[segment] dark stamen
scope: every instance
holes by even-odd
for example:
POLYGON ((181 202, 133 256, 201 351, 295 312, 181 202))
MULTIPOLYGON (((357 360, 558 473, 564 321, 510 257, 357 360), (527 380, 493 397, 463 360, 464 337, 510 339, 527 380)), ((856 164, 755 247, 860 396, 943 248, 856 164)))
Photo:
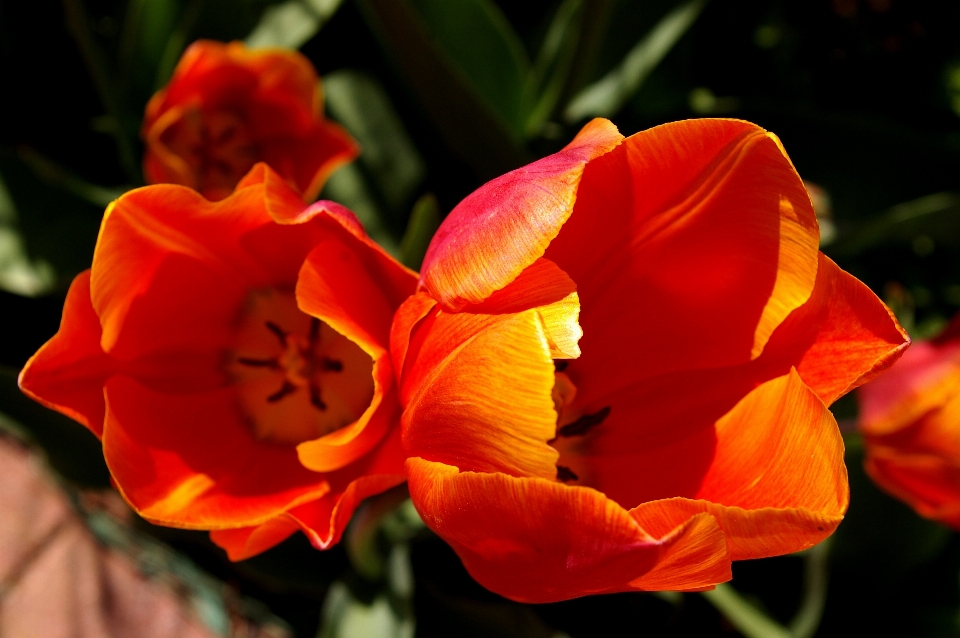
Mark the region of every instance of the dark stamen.
POLYGON ((319 319, 315 318, 312 318, 310 327, 309 336, 309 342, 311 345, 316 343, 319 339, 320 333, 320 327, 321 323, 319 319))
POLYGON ((278 337, 282 346, 286 346, 286 342, 288 333, 275 323, 271 321, 267 321, 265 325, 272 332, 278 337))
POLYGON ((271 403, 277 402, 286 396, 296 391, 296 386, 288 381, 285 381, 282 387, 275 393, 267 397, 267 401, 271 403))
POLYGON ((571 470, 565 466, 557 465, 557 479, 563 482, 576 481, 579 477, 571 470))
POLYGON ((559 436, 567 437, 584 435, 589 431, 604 421, 609 415, 611 410, 610 406, 606 406, 599 411, 593 414, 583 416, 573 422, 558 429, 557 434, 559 436))
POLYGON ((324 357, 322 361, 322 368, 324 371, 339 372, 343 371, 343 365, 341 361, 324 357))
POLYGON ((236 360, 241 364, 253 367, 267 367, 273 369, 279 368, 279 364, 277 359, 255 359, 240 357, 236 360))
POLYGON ((554 363, 556 372, 562 372, 569 366, 569 362, 565 360, 555 360, 554 363))
POLYGON ((311 404, 315 407, 321 411, 325 411, 327 409, 327 405, 322 401, 320 387, 313 383, 310 387, 310 396, 311 404))

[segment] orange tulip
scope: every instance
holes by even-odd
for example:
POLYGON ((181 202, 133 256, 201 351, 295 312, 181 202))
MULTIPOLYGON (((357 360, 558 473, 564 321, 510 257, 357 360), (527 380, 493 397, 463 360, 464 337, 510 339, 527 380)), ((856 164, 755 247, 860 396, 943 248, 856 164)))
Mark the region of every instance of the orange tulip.
POLYGON ((937 339, 915 343, 890 371, 859 390, 860 415, 859 424, 865 447, 865 470, 880 487, 908 504, 920 514, 960 530, 960 316, 937 339))
POLYGON ((705 589, 730 578, 731 561, 807 549, 835 531, 849 502, 842 438, 827 405, 895 360, 909 341, 886 308, 866 287, 819 252, 817 220, 801 181, 775 136, 745 121, 697 120, 664 125, 624 139, 610 122, 596 119, 560 152, 495 179, 460 203, 441 226, 426 255, 418 292, 400 307, 390 336, 394 369, 400 372, 403 438, 411 497, 427 525, 453 546, 476 581, 518 602, 546 602, 602 592, 705 589))
POLYGON ((67 296, 60 331, 31 358, 19 377, 22 390, 34 399, 79 421, 102 439, 104 455, 116 487, 135 510, 150 521, 167 526, 212 530, 212 538, 236 560, 261 552, 301 528, 319 549, 336 543, 359 500, 403 482, 404 470, 398 423, 400 411, 388 349, 391 318, 402 301, 412 292, 417 279, 367 238, 356 218, 340 205, 321 201, 309 207, 270 169, 259 163, 228 198, 214 204, 184 186, 158 185, 130 191, 111 204, 104 217, 91 269, 77 276, 67 296))
POLYGON ((282 50, 248 50, 240 41, 227 44, 198 40, 185 51, 166 87, 153 96, 147 106, 141 134, 147 146, 143 170, 149 183, 170 183, 190 186, 212 201, 225 198, 256 162, 265 162, 308 201, 314 200, 330 173, 359 154, 355 141, 341 128, 322 117, 323 96, 317 73, 307 58, 298 52, 282 50))

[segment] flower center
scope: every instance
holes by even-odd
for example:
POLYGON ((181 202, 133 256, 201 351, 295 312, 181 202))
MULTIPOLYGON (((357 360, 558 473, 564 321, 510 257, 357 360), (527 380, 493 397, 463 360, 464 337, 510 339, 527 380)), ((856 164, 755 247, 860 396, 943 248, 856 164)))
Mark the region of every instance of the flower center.
POLYGON ((583 445, 583 438, 604 422, 611 412, 610 406, 606 406, 595 412, 586 413, 574 404, 577 392, 577 388, 571 379, 565 372, 569 362, 562 360, 555 361, 555 383, 552 394, 555 409, 557 413, 557 428, 555 437, 549 442, 560 454, 557 466, 557 480, 565 483, 580 481, 583 471, 570 466, 577 465, 577 456, 583 445))
POLYGON ((252 168, 259 156, 258 148, 251 138, 243 118, 232 110, 217 110, 207 111, 200 108, 193 108, 185 111, 181 120, 164 134, 164 143, 177 155, 185 160, 193 171, 197 181, 197 189, 207 195, 214 194, 216 198, 223 198, 230 194, 238 181, 252 168))
POLYGON ((238 401, 257 439, 285 444, 296 444, 323 436, 357 421, 369 405, 374 393, 373 360, 360 347, 319 320, 299 311, 293 292, 269 288, 251 292, 237 323, 234 346, 228 355, 227 372, 237 390, 238 401))

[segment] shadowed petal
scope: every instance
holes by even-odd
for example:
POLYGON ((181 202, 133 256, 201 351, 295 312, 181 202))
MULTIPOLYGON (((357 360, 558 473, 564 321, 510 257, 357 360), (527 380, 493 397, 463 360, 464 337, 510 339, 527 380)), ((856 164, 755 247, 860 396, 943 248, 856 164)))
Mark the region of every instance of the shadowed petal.
POLYGON ((107 416, 103 433, 104 455, 116 484, 127 501, 143 516, 153 522, 177 527, 215 529, 260 524, 301 503, 313 500, 329 492, 329 485, 324 476, 307 470, 299 462, 294 448, 256 440, 244 421, 231 388, 194 394, 172 395, 153 391, 128 378, 117 375, 106 383, 107 416))
POLYGON ((859 428, 865 435, 876 436, 888 435, 910 426, 932 411, 938 410, 949 403, 952 397, 960 395, 960 341, 952 341, 941 344, 934 342, 921 342, 913 344, 888 372, 862 388, 858 393, 860 408, 859 428))
POLYGON ((232 529, 214 530, 210 532, 210 538, 212 542, 226 551, 228 558, 232 561, 242 561, 257 555, 271 548, 285 540, 301 528, 286 512, 269 520, 259 526, 232 529))
POLYGON ((31 357, 19 375, 18 383, 22 391, 35 400, 80 422, 98 436, 102 435, 105 412, 103 385, 115 369, 115 365, 100 347, 101 328, 90 299, 90 269, 77 276, 72 283, 66 297, 60 329, 38 352, 31 357))
MULTIPOLYGON (((242 236, 249 232, 272 221, 264 208, 263 188, 243 188, 222 202, 212 204, 190 189, 178 186, 161 185, 130 191, 111 204, 106 211, 94 257, 91 282, 91 298, 103 328, 102 346, 110 353, 120 340, 127 315, 133 303, 151 287, 156 270, 172 256, 188 262, 209 280, 220 282, 225 290, 214 299, 237 294, 241 290, 272 284, 262 267, 242 249, 242 236)), ((123 358, 132 358, 134 352, 124 353, 123 358)), ((155 338, 165 338, 159 332, 155 338)))
POLYGON ((750 393, 731 411, 717 422, 714 458, 693 498, 675 498, 641 504, 631 512, 651 534, 661 533, 698 512, 707 512, 715 516, 723 529, 733 560, 771 556, 802 550, 819 542, 831 534, 843 518, 849 499, 846 470, 843 460, 843 442, 833 417, 813 391, 805 385, 795 371, 788 375, 765 383, 750 393))
POLYGON ((340 165, 356 157, 360 148, 341 127, 322 118, 323 95, 319 79, 310 61, 299 52, 274 49, 249 50, 239 41, 227 44, 201 40, 188 47, 173 73, 170 83, 148 102, 141 133, 148 148, 144 158, 144 174, 151 183, 172 182, 192 187, 215 201, 227 196, 245 171, 257 161, 267 161, 295 191, 309 201, 314 199, 328 176, 340 165))
POLYGON ((625 510, 593 489, 566 486, 552 481, 495 474, 458 472, 456 468, 411 457, 407 462, 411 498, 427 524, 454 548, 473 577, 487 588, 519 602, 551 602, 585 595, 650 588, 703 589, 730 579, 730 564, 722 532, 710 516, 694 516, 660 538, 652 536, 625 510))
POLYGON ((885 446, 881 443, 871 442, 868 446, 864 466, 869 476, 886 491, 908 504, 921 515, 941 522, 955 529, 960 529, 960 463, 941 454, 914 450, 907 450, 892 446, 885 446))
POLYGON ((326 549, 339 541, 354 511, 363 499, 405 482, 404 456, 401 448, 399 429, 395 429, 376 450, 355 465, 327 475, 331 488, 330 492, 321 498, 299 506, 256 527, 212 531, 211 536, 212 541, 226 550, 230 559, 236 561, 253 556, 281 542, 297 530, 302 531, 317 549, 326 549))
POLYGON ((263 160, 282 174, 292 176, 292 181, 303 190, 303 199, 309 202, 315 199, 331 174, 357 157, 360 152, 358 145, 346 131, 332 122, 322 121, 314 124, 310 131, 298 139, 281 140, 264 149, 263 160))
POLYGON ((581 390, 591 395, 591 384, 601 392, 679 370, 742 364, 758 357, 778 324, 811 296, 817 272, 817 222, 802 182, 775 139, 764 130, 745 122, 721 120, 693 120, 664 125, 636 134, 585 168, 574 211, 545 254, 576 282, 582 308, 580 322, 584 330, 580 367, 590 370, 581 390))

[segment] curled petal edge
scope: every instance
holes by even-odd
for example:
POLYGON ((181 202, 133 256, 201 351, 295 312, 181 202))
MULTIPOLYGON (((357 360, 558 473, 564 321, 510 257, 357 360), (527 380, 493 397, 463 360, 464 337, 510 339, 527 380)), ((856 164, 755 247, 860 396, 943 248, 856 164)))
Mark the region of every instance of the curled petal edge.
POLYGON ((658 539, 647 533, 631 514, 593 489, 569 486, 542 479, 513 477, 502 474, 463 472, 451 466, 414 456, 406 461, 411 498, 427 525, 453 547, 472 576, 486 588, 519 602, 552 602, 591 594, 643 590, 704 590, 731 579, 730 559, 725 538, 714 517, 708 514, 695 514, 658 539))

